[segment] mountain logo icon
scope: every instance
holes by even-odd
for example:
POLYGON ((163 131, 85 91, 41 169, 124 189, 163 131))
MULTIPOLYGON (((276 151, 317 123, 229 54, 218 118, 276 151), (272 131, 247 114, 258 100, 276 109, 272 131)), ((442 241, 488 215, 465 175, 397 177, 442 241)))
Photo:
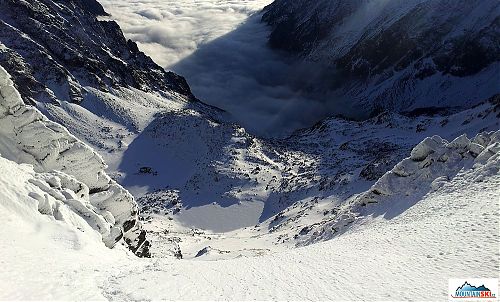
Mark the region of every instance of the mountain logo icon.
POLYGON ((495 299, 497 298, 495 293, 494 293, 488 288, 483 284, 479 286, 475 286, 466 281, 464 281, 466 282, 455 290, 454 294, 451 295, 452 298, 471 299, 482 299, 480 298, 489 299, 495 299))

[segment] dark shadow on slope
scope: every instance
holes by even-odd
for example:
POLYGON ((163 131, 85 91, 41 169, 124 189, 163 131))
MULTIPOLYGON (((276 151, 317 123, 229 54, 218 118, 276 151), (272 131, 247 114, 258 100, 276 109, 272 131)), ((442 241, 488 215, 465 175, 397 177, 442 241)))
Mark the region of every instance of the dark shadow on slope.
MULTIPOLYGON (((274 196, 278 201, 277 205, 273 203, 266 204, 263 214, 262 221, 274 212, 277 213, 286 207, 301 200, 300 196, 306 196, 311 195, 325 197, 334 197, 345 201, 350 195, 364 192, 381 177, 403 159, 409 156, 412 149, 424 139, 437 134, 449 141, 464 133, 470 138, 475 137, 477 133, 487 131, 494 131, 498 129, 497 107, 494 98, 482 103, 481 107, 476 106, 477 109, 467 110, 449 115, 434 116, 430 118, 409 118, 394 114, 384 113, 374 118, 364 122, 349 121, 333 118, 320 122, 314 127, 304 130, 297 136, 293 136, 288 139, 287 149, 291 151, 304 152, 315 157, 318 165, 303 170, 321 178, 316 183, 315 188, 311 188, 296 186, 295 193, 299 198, 286 198, 293 195, 288 193, 286 197, 274 196), (343 183, 345 179, 349 179, 347 185, 343 183)), ((402 196, 401 205, 396 204, 386 216, 392 219, 409 208, 424 195, 429 191, 425 191, 422 195, 402 196)), ((385 214, 381 212, 376 215, 385 214)), ((450 178, 456 175, 452 174, 450 178)))
MULTIPOLYGON (((207 115, 193 115, 189 108, 178 112, 167 112, 159 113, 146 129, 130 144, 125 152, 121 163, 118 169, 127 176, 120 182, 138 197, 159 190, 179 190, 179 195, 185 208, 196 207, 216 203, 222 207, 228 207, 239 202, 236 198, 227 195, 228 186, 223 183, 230 181, 215 170, 213 162, 223 160, 223 147, 230 143, 232 127, 225 124, 220 124, 214 119, 207 115)), ((194 104, 195 108, 200 104, 194 104)), ((235 181, 231 180, 234 186, 235 181)))
MULTIPOLYGON (((390 220, 400 215, 415 205, 420 201, 428 194, 432 192, 432 188, 430 182, 428 183, 410 183, 409 186, 414 186, 415 191, 410 194, 412 195, 407 195, 403 193, 382 197, 382 199, 379 203, 371 204, 362 207, 361 214, 364 216, 371 215, 375 217, 383 216, 384 219, 390 220)), ((457 176, 460 171, 470 169, 472 168, 472 162, 464 162, 459 166, 455 167, 455 171, 450 171, 444 175, 441 176, 447 176, 447 182, 452 181, 457 176)))
MULTIPOLYGON (((324 117, 341 110, 351 110, 347 107, 337 108, 340 99, 330 99, 325 91, 315 91, 310 88, 330 77, 334 82, 335 72, 325 73, 323 66, 301 65, 292 59, 268 49, 265 43, 267 39, 267 28, 258 22, 258 16, 254 16, 234 31, 203 46, 196 52, 171 68, 187 77, 195 95, 207 102, 227 110, 235 116, 237 120, 253 132, 263 132, 260 134, 283 133, 284 129, 291 129, 307 126, 324 117), (302 74, 311 74, 305 79, 302 74)), ((244 180, 237 182, 233 179, 222 179, 210 162, 219 159, 221 149, 209 147, 217 140, 216 146, 226 146, 231 136, 227 134, 206 132, 207 126, 189 125, 191 118, 180 118, 175 121, 157 120, 133 142, 126 153, 120 170, 128 172, 123 184, 128 187, 147 186, 150 192, 159 189, 179 189, 183 203, 187 208, 202 206, 215 202, 223 207, 234 205, 238 200, 225 194, 230 191, 246 184, 244 180), (140 167, 150 167, 156 175, 143 175, 139 173, 140 167), (158 122, 170 129, 171 133, 158 132, 158 122), (200 132, 193 135, 185 131, 190 127, 200 132)), ((336 182, 344 176, 349 174, 356 178, 366 165, 373 161, 381 147, 376 144, 367 144, 363 150, 351 146, 341 150, 344 142, 340 141, 323 148, 313 144, 322 142, 311 141, 304 144, 291 140, 287 145, 291 151, 310 152, 319 159, 318 169, 314 171, 322 178, 317 184, 292 189, 290 195, 279 192, 272 193, 265 203, 265 207, 259 221, 263 221, 310 194, 326 197, 336 194, 345 197, 336 182), (344 161, 336 160, 341 153, 345 156, 344 161), (352 160, 356 161, 353 169, 352 160)), ((396 147, 392 160, 394 164, 406 156, 413 145, 425 137, 425 132, 415 136, 417 141, 407 142, 406 132, 395 139, 391 138, 386 141, 405 141, 396 147)), ((370 181, 347 192, 351 194, 364 192, 374 181, 370 181)), ((371 133, 366 133, 367 138, 376 143, 381 138, 371 133)), ((410 202, 401 208, 412 207, 410 202)), ((398 215, 396 211, 388 216, 398 215)))
POLYGON ((286 177, 285 186, 289 192, 285 193, 272 193, 269 199, 273 201, 266 204, 260 220, 263 221, 292 205, 303 200, 313 198, 337 200, 341 202, 354 195, 368 190, 373 183, 407 155, 415 143, 403 141, 405 135, 396 130, 394 134, 390 134, 389 129, 384 125, 367 125, 366 129, 359 126, 357 122, 338 119, 318 123, 315 127, 302 131, 300 135, 290 137, 284 142, 283 147, 292 152, 303 153, 314 159, 314 165, 302 164, 301 159, 290 162, 290 166, 298 167, 299 177, 286 177), (366 168, 372 165, 378 167, 371 170, 366 168), (369 175, 365 175, 367 170, 371 171, 369 175))

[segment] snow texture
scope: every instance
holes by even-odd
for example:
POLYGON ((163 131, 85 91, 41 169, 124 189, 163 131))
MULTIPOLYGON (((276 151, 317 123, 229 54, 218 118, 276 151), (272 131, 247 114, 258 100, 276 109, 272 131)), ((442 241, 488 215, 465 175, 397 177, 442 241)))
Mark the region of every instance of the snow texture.
MULTIPOLYGON (((49 216, 40 214, 31 193, 45 194, 43 190, 29 182, 36 174, 31 167, 0 158, 0 168, 7 173, 0 174, 0 199, 8 201, 0 203, 0 213, 8 222, 0 230, 0 257, 2 265, 0 272, 0 300, 52 300, 56 299, 73 300, 265 300, 414 300, 422 295, 421 287, 427 288, 425 299, 434 300, 446 299, 448 289, 445 280, 473 275, 480 270, 482 276, 495 277, 499 269, 498 252, 499 237, 498 220, 499 185, 498 152, 488 157, 486 164, 466 153, 471 150, 463 152, 465 161, 475 163, 462 169, 441 187, 424 195, 412 206, 395 217, 367 216, 354 227, 329 241, 309 246, 258 257, 247 257, 218 261, 193 260, 175 260, 166 258, 140 259, 129 256, 121 250, 106 250, 94 236, 95 232, 81 232, 65 224, 55 223, 49 216), (483 181, 477 181, 476 175, 485 175, 483 181), (489 171, 488 165, 492 165, 497 169, 489 171)), ((459 150, 448 143, 440 146, 440 152, 456 154, 459 150)), ((384 209, 389 211, 405 201, 404 197, 397 202, 383 202, 384 209)), ((496 134, 480 135, 477 140, 496 140, 496 134)), ((213 248, 206 248, 209 254, 218 251, 213 248)), ((488 143, 484 144, 490 149, 497 143, 488 143)), ((87 223, 81 223, 82 228, 88 228, 87 223)), ((235 244, 242 239, 232 238, 235 244)))
POLYGON ((32 195, 40 204, 40 211, 57 217, 60 201, 69 204, 73 203, 72 208, 86 218, 102 236, 106 245, 111 247, 125 235, 125 239, 134 250, 138 250, 144 242, 137 237, 141 232, 141 227, 137 220, 138 209, 132 195, 110 178, 104 171, 106 166, 101 157, 89 147, 73 136, 62 126, 47 119, 44 115, 34 108, 25 105, 19 93, 14 86, 7 72, 0 65, 0 153, 3 157, 19 163, 27 163, 33 165, 35 171, 39 173, 47 172, 53 174, 46 174, 41 178, 47 178, 49 183, 37 180, 31 181, 47 194, 41 195, 32 195), (74 196, 84 199, 84 203, 75 202, 74 196), (70 190, 67 196, 63 193, 66 189, 70 190), (85 210, 86 205, 92 205, 89 210, 85 210))
MULTIPOLYGON (((432 108, 403 114, 383 112, 361 122, 333 116, 284 139, 267 140, 256 137, 231 122, 226 113, 195 100, 181 77, 163 71, 124 37, 116 23, 96 19, 102 12, 94 2, 36 0, 32 1, 0 1, 0 52, 1 65, 11 71, 14 82, 0 66, 0 216, 6 221, 0 228, 0 300, 306 300, 384 300, 445 299, 446 279, 481 274, 492 278, 498 274, 500 157, 500 97, 486 98, 490 92, 466 76, 453 85, 468 84, 479 92, 465 108, 432 108), (137 196, 143 213, 139 216, 138 206, 128 190, 137 196), (14 19, 14 7, 28 13, 14 19), (137 259, 137 255, 155 257, 151 259, 137 259), (423 287, 429 296, 422 297, 423 287)), ((347 29, 358 26, 361 33, 380 10, 374 10, 364 24, 343 23, 347 29)), ((465 28, 482 14, 475 10, 461 24, 465 28)), ((410 9, 420 1, 409 1, 389 10, 410 9)), ((141 12, 148 18, 159 18, 161 13, 153 10, 141 12)), ((442 99, 426 99, 441 104, 442 99)), ((344 38, 358 37, 345 33, 344 38)), ((490 22, 486 17, 479 25, 490 22)), ((485 1, 485 7, 496 3, 485 1)))
MULTIPOLYGON (((311 235, 305 236, 299 244, 309 243, 331 238, 337 234, 342 232, 355 221, 368 215, 376 216, 383 215, 386 219, 390 219, 418 202, 430 192, 438 191, 456 178, 466 176, 470 182, 481 182, 500 175, 500 131, 482 132, 471 140, 464 134, 449 142, 436 135, 432 137, 428 137, 412 149, 410 156, 399 163, 391 170, 382 176, 368 191, 358 195, 348 201, 339 208, 336 216, 332 221, 310 231, 311 235)), ((450 204, 454 203, 451 198, 450 204)))

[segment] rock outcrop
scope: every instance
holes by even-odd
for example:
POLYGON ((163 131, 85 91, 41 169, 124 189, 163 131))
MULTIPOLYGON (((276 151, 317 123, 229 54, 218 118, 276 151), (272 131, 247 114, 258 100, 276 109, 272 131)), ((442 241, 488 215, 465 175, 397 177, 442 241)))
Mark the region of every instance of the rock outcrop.
POLYGON ((420 200, 427 194, 439 190, 449 182, 453 182, 455 178, 464 179, 475 182, 487 181, 491 177, 500 174, 500 131, 482 132, 470 140, 465 134, 460 136, 450 142, 436 135, 425 139, 412 149, 410 156, 399 163, 391 170, 385 174, 367 191, 356 196, 339 208, 335 217, 328 222, 313 226, 306 235, 299 239, 299 245, 307 244, 331 238, 347 230, 349 225, 366 216, 391 215, 387 213, 403 211, 420 200))

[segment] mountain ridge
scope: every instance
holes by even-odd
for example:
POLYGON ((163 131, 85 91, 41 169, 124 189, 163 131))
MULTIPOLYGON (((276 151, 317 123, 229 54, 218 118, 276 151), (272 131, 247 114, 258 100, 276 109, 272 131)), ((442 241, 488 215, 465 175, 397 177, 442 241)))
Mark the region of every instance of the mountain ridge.
POLYGON ((309 62, 322 62, 328 66, 317 71, 324 76, 316 85, 329 92, 332 98, 341 100, 341 104, 352 106, 351 112, 340 112, 348 117, 360 117, 353 110, 361 111, 365 117, 384 110, 407 111, 433 106, 470 108, 478 100, 489 98, 498 93, 499 82, 496 76, 500 67, 500 34, 498 30, 500 19, 500 7, 497 1, 461 1, 436 0, 392 1, 319 1, 315 2, 278 0, 266 7, 262 19, 271 29, 269 44, 273 47, 288 51, 309 62))

